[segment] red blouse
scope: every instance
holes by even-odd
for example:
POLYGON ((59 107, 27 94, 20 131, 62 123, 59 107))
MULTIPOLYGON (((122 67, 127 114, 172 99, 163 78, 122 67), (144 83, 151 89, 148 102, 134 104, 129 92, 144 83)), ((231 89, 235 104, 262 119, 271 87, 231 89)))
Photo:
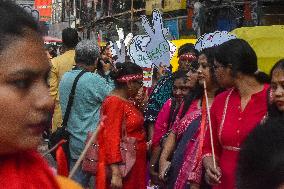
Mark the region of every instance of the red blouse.
POLYGON ((101 108, 101 113, 105 118, 102 127, 99 132, 98 136, 99 152, 99 161, 97 175, 96 174, 97 189, 104 189, 109 188, 109 184, 106 178, 106 174, 105 169, 108 165, 121 162, 122 160, 120 149, 120 145, 122 129, 122 125, 125 124, 127 136, 130 137, 135 137, 137 141, 136 152, 136 160, 135 164, 131 170, 129 174, 123 181, 123 188, 134 188, 136 184, 140 185, 142 187, 136 187, 137 189, 141 188, 145 189, 146 177, 146 142, 145 133, 143 125, 144 121, 142 113, 130 102, 118 97, 114 96, 108 96, 104 101, 101 108))
MULTIPOLYGON (((212 105, 211 110, 211 118, 213 137, 215 154, 222 172, 221 184, 213 188, 226 189, 231 189, 235 188, 235 172, 239 150, 242 143, 250 132, 256 127, 259 122, 263 119, 267 112, 267 92, 269 85, 265 84, 263 90, 259 92, 252 95, 250 100, 243 111, 241 109, 241 99, 239 94, 236 89, 232 89, 224 92, 218 95, 215 99, 212 105), (224 108, 228 95, 229 95, 226 113, 224 119, 223 125, 221 124, 223 117, 224 108)), ((212 154, 209 129, 208 128, 206 135, 204 147, 203 152, 203 157, 207 156, 212 154)))

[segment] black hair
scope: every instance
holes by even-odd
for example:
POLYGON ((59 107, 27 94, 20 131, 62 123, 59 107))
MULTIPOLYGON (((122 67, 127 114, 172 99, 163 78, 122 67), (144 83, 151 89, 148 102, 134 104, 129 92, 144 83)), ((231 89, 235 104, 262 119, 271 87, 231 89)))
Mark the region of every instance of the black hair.
POLYGON ((106 63, 110 64, 112 63, 108 60, 104 60, 101 58, 99 58, 97 63, 97 67, 96 70, 97 68, 97 73, 102 77, 106 79, 108 82, 109 76, 108 78, 103 68, 103 62, 106 63))
POLYGON ((122 82, 118 82, 118 79, 122 77, 123 76, 133 74, 143 74, 143 69, 138 65, 134 63, 130 62, 127 62, 123 63, 116 63, 116 70, 111 72, 110 76, 114 81, 116 89, 117 88, 121 88, 126 86, 126 83, 122 82))
POLYGON ((272 79, 272 75, 274 70, 279 69, 284 70, 284 59, 282 59, 277 62, 275 64, 272 68, 270 72, 270 79, 272 79))
POLYGON ((68 48, 75 48, 75 47, 79 41, 78 33, 77 33, 76 29, 70 28, 65 28, 62 32, 62 41, 64 45, 68 48))
POLYGON ((38 25, 34 18, 18 5, 17 6, 14 2, 7 0, 0 0, 0 51, 4 49, 9 43, 10 45, 10 40, 13 40, 11 36, 23 37, 26 29, 30 29, 35 32, 39 34, 40 34, 40 30, 38 25))
POLYGON ((197 51, 192 43, 186 43, 179 47, 178 52, 178 57, 182 55, 182 54, 191 53, 196 54, 194 55, 198 56, 198 51, 197 51))
POLYGON ((206 56, 208 65, 209 65, 209 67, 211 78, 213 81, 214 82, 218 83, 217 82, 217 81, 214 69, 214 65, 215 53, 215 49, 217 48, 213 47, 208 48, 204 49, 203 49, 200 53, 199 55, 203 55, 202 54, 206 56))
POLYGON ((57 55, 57 50, 56 46, 52 45, 50 45, 46 47, 47 49, 46 50, 48 51, 52 58, 56 57, 57 55))
MULTIPOLYGON (((276 117, 283 116, 283 112, 280 111, 277 107, 275 103, 269 102, 269 100, 268 101, 268 116, 272 118, 272 117, 276 117)), ((283 70, 284 72, 284 59, 282 59, 277 62, 276 63, 272 68, 270 74, 270 81, 272 78, 273 72, 278 69, 283 70)), ((268 99, 269 99, 269 95, 271 94, 268 94, 268 99)), ((270 91, 271 90, 267 91, 270 92, 270 91)))
POLYGON ((101 58, 99 58, 97 64, 97 72, 100 76, 105 77, 106 76, 104 71, 103 68, 103 62, 102 64, 103 59, 101 58))
POLYGON ((262 124, 258 126, 249 134, 247 138, 241 146, 238 163, 237 170, 237 189, 276 189, 284 183, 284 120, 282 116, 278 118, 268 119, 262 124))
MULTIPOLYGON (((173 124, 178 113, 179 107, 178 105, 177 107, 177 102, 175 98, 172 98, 172 100, 170 110, 170 114, 168 114, 173 116, 169 116, 168 123, 168 127, 169 127, 173 124)), ((184 79, 185 83, 186 82, 187 76, 187 72, 183 70, 180 70, 176 71, 173 75, 173 84, 175 80, 180 79, 184 79)))
POLYGON ((252 47, 249 44, 249 43, 242 39, 232 39, 222 44, 216 48, 215 54, 215 58, 217 62, 218 62, 225 67, 232 66, 232 72, 235 77, 238 72, 242 73, 246 75, 254 76, 258 82, 263 83, 267 83, 269 82, 269 78, 265 73, 258 71, 257 58, 256 54, 252 47))
MULTIPOLYGON (((189 108, 194 100, 200 99, 202 98, 204 94, 204 90, 203 86, 202 86, 199 84, 197 84, 189 93, 185 98, 183 107, 180 118, 183 118, 186 114, 189 108)), ((215 96, 216 96, 225 90, 221 88, 220 88, 215 92, 215 96)))
MULTIPOLYGON (((184 117, 190 106, 194 100, 202 98, 204 91, 203 86, 202 86, 199 84, 197 84, 193 90, 185 97, 183 109, 181 113, 181 118, 184 117)), ((202 50, 200 53, 200 55, 204 54, 206 56, 208 65, 209 65, 209 69, 212 82, 213 83, 217 83, 217 80, 215 75, 213 66, 214 64, 215 51, 215 47, 210 47, 212 48, 207 48, 202 50)), ((216 95, 223 91, 221 88, 217 90, 215 95, 216 95)))
POLYGON ((185 98, 183 107, 180 118, 183 118, 187 112, 189 108, 193 101, 197 99, 201 99, 203 95, 204 91, 203 87, 199 84, 197 84, 189 93, 185 98))
POLYGON ((159 71, 157 67, 154 67, 153 70, 152 80, 157 81, 159 79, 158 76, 159 75, 158 71, 159 71))
POLYGON ((187 71, 181 70, 179 70, 173 73, 173 81, 175 81, 177 79, 181 79, 181 78, 185 80, 186 80, 187 76, 186 73, 187 75, 187 71))

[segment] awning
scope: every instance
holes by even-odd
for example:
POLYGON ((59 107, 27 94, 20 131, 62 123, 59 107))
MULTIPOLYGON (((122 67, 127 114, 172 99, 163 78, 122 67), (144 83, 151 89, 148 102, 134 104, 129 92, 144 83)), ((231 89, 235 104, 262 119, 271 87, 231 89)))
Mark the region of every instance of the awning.
POLYGON ((46 42, 62 42, 62 40, 61 39, 49 36, 45 36, 43 38, 45 43, 46 42))
POLYGON ((257 55, 258 61, 258 66, 260 70, 266 73, 269 73, 274 64, 279 60, 284 58, 284 25, 274 25, 272 26, 265 26, 245 27, 239 28, 232 31, 237 37, 245 40, 252 46, 255 51, 257 55))

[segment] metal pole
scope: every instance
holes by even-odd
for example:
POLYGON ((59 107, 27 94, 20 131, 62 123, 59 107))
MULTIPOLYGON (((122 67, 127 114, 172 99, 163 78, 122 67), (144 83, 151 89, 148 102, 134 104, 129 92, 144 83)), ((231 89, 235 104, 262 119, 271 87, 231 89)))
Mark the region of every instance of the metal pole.
POLYGON ((74 0, 73 3, 74 19, 74 28, 76 28, 76 0, 74 0))
POLYGON ((81 23, 81 19, 82 5, 81 0, 79 0, 79 20, 81 23))
POLYGON ((133 33, 133 22, 134 8, 134 0, 131 0, 131 33, 133 33))
POLYGON ((71 19, 70 21, 71 17, 70 19, 71 15, 71 5, 69 1, 68 10, 68 19, 69 29, 71 26, 71 19))
POLYGON ((112 0, 108 0, 108 16, 112 15, 112 0))

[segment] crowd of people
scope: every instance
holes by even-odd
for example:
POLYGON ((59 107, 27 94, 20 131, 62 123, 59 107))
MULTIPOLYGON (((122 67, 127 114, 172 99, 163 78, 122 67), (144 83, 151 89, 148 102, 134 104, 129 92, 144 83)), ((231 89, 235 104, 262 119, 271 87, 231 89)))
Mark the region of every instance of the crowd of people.
POLYGON ((0 102, 2 110, 0 114, 1 123, 0 130, 0 187, 14 189, 29 188, 60 189, 58 188, 134 189, 158 188, 165 189, 269 189, 284 189, 284 121, 283 117, 284 107, 284 58, 275 63, 269 76, 259 70, 256 53, 247 41, 240 39, 231 39, 218 46, 202 49, 199 53, 192 44, 185 44, 178 49, 179 67, 173 74, 165 67, 155 68, 154 81, 151 88, 143 88, 143 68, 130 61, 116 62, 112 56, 109 45, 101 48, 95 40, 80 40, 75 29, 67 28, 62 31, 62 39, 65 51, 57 57, 47 57, 38 25, 24 10, 10 1, 0 0, 0 102), (61 127, 66 122, 69 137, 68 142, 67 169, 72 170, 79 162, 79 166, 70 179, 59 175, 61 172, 51 168, 36 148, 42 143, 42 132, 47 129, 54 133, 61 127), (88 136, 94 132, 98 135, 87 150, 95 148, 92 159, 84 159, 95 172, 90 172, 80 162, 84 156, 88 136), (53 120, 50 124, 50 114, 53 120))

